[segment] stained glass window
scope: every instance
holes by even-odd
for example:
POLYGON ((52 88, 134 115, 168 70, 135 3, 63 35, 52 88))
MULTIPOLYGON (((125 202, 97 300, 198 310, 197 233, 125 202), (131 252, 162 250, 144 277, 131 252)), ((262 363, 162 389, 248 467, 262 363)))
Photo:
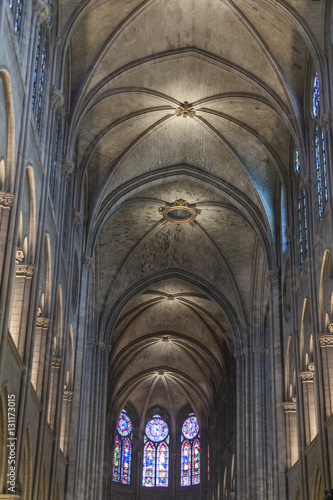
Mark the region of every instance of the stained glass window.
POLYGON ((298 149, 295 149, 295 159, 294 166, 296 174, 299 174, 300 172, 300 162, 299 153, 298 149))
POLYGON ((115 440, 113 464, 113 481, 122 483, 123 484, 130 484, 131 460, 131 455, 132 447, 131 443, 132 435, 132 423, 125 409, 123 409, 119 417, 117 424, 117 434, 115 440))
POLYGON ((36 124, 38 131, 40 128, 41 120, 43 103, 44 95, 44 91, 46 80, 47 56, 48 58, 47 40, 45 27, 39 27, 37 39, 34 73, 33 83, 32 98, 32 106, 34 111, 36 124))
POLYGON ((164 420, 158 415, 154 415, 152 419, 147 424, 145 430, 145 441, 143 463, 143 472, 142 485, 146 487, 168 487, 169 467, 169 431, 168 426, 164 420))
POLYGON ((59 160, 60 137, 61 133, 61 122, 59 117, 57 121, 57 125, 55 137, 54 149, 50 175, 49 182, 49 187, 52 200, 54 201, 56 196, 57 186, 57 172, 59 160))
POLYGON ((8 3, 13 15, 14 27, 14 33, 19 36, 21 32, 22 22, 23 4, 23 0, 9 0, 8 3))
POLYGON ((318 75, 316 72, 314 79, 313 87, 312 106, 313 117, 317 119, 319 112, 320 94, 319 79, 318 75))
POLYGON ((184 422, 182 427, 181 446, 181 486, 188 486, 200 484, 200 444, 199 423, 194 413, 190 413, 184 422))
POLYGON ((307 220, 307 216, 306 197, 305 192, 301 189, 299 189, 298 196, 298 212, 299 234, 299 241, 300 261, 300 265, 303 266, 304 260, 307 255, 308 251, 308 237, 307 220))

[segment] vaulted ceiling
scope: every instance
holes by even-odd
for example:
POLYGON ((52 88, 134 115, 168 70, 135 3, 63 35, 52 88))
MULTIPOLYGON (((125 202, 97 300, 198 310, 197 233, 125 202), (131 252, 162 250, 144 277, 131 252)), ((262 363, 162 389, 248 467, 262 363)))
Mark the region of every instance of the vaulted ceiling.
POLYGON ((122 406, 129 400, 143 411, 157 398, 155 389, 176 405, 186 396, 189 404, 207 406, 213 400, 215 380, 223 378, 226 352, 246 344, 255 323, 265 312, 258 306, 265 298, 265 273, 276 266, 276 214, 279 209, 280 186, 285 184, 289 170, 291 141, 303 147, 303 92, 309 66, 320 54, 323 2, 308 0, 107 0, 74 1, 62 5, 62 29, 66 36, 58 54, 65 55, 70 66, 71 118, 68 139, 69 156, 75 155, 88 215, 87 254, 96 255, 96 303, 101 339, 109 342, 112 333, 111 374, 118 380, 111 396, 122 406), (179 198, 196 205, 200 212, 193 223, 174 224, 163 220, 159 208, 179 198), (196 112, 185 118, 175 112, 186 102, 190 103, 196 112))

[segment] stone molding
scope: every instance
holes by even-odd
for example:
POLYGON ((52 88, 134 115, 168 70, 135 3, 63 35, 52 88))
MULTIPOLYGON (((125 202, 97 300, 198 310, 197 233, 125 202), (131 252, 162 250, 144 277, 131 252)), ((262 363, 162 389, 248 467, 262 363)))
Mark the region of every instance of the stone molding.
POLYGON ((0 208, 9 209, 11 208, 14 200, 14 196, 12 193, 4 192, 0 192, 0 208))
POLYGON ((323 334, 319 334, 319 341, 320 347, 324 348, 327 347, 333 347, 333 334, 331 333, 325 333, 323 334))
POLYGON ((267 275, 267 284, 272 284, 272 283, 277 281, 279 277, 280 272, 279 269, 274 269, 276 270, 270 270, 267 275))
POLYGON ((65 390, 63 396, 63 400, 66 401, 71 402, 73 398, 73 391, 71 391, 65 390))
POLYGON ((306 192, 309 192, 311 189, 312 181, 310 176, 305 176, 307 177, 302 178, 300 182, 300 189, 306 192))
POLYGON ((37 317, 36 323, 36 327, 41 328, 48 329, 50 324, 50 319, 48 318, 41 317, 37 317))
POLYGON ((193 118, 196 114, 196 112, 192 104, 187 101, 184 101, 184 103, 180 103, 178 108, 176 108, 175 113, 176 116, 181 116, 184 118, 188 117, 193 118))
POLYGON ((0 492, 0 500, 21 500, 21 496, 20 495, 12 494, 1 494, 0 492))
POLYGON ((53 109, 57 110, 63 107, 64 103, 64 97, 62 92, 54 87, 52 84, 50 87, 50 105, 53 109))
POLYGON ((314 362, 310 362, 307 367, 309 372, 315 372, 315 367, 314 362))
POLYGON ((23 262, 25 257, 23 250, 24 249, 18 248, 16 250, 16 258, 15 260, 16 264, 19 264, 23 262))
POLYGON ((81 259, 82 268, 88 270, 90 270, 92 266, 93 262, 93 258, 89 257, 84 254, 82 254, 81 259))
POLYGON ((286 401, 288 402, 283 402, 283 408, 286 413, 295 412, 296 412, 296 402, 286 401))
POLYGON ((332 335, 333 333, 333 323, 330 323, 328 326, 328 330, 332 335))
POLYGON ((104 352, 105 352, 109 353, 111 349, 111 346, 106 345, 104 342, 98 341, 87 341, 86 343, 86 347, 89 348, 97 348, 104 352))
POLYGON ((313 382, 314 378, 314 372, 312 371, 303 371, 305 372, 300 372, 300 377, 302 382, 305 383, 313 382))
POLYGON ((35 267, 35 266, 27 264, 23 264, 19 263, 17 265, 16 272, 16 276, 23 276, 27 278, 32 278, 34 273, 35 267))
POLYGON ((34 0, 33 5, 33 12, 37 18, 39 24, 43 24, 48 19, 49 15, 49 7, 48 3, 44 0, 34 0))
POLYGON ((52 367, 57 368, 55 369, 59 369, 60 368, 62 363, 62 359, 57 357, 53 357, 52 360, 52 367))
POLYGON ((79 212, 74 209, 72 211, 72 224, 76 227, 82 224, 84 220, 84 216, 79 212))
POLYGON ((330 130, 332 127, 332 112, 333 111, 329 110, 321 116, 319 120, 319 124, 322 129, 326 131, 330 130))
POLYGON ((62 163, 62 171, 63 175, 68 176, 68 177, 72 175, 74 171, 74 164, 68 159, 64 159, 62 163))
POLYGON ((285 233, 285 237, 286 237, 288 241, 293 241, 294 237, 294 235, 293 231, 291 227, 287 227, 289 228, 286 228, 285 233))
POLYGON ((246 357, 252 355, 254 356, 259 355, 268 355, 269 353, 268 349, 267 349, 263 347, 252 347, 248 348, 244 348, 240 350, 236 351, 234 351, 234 355, 235 359, 241 358, 242 357, 246 357))

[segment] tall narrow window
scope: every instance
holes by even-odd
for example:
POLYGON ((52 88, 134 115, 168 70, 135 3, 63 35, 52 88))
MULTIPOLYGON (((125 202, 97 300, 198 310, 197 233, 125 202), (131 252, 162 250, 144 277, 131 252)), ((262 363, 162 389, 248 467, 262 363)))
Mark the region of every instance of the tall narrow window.
POLYGON ((53 156, 49 181, 49 186, 51 197, 54 202, 56 196, 57 186, 57 174, 59 159, 60 138, 61 132, 61 127, 60 116, 57 120, 57 125, 56 129, 54 147, 53 156))
POLYGON ((154 415, 152 419, 147 424, 145 429, 143 465, 143 474, 142 485, 146 487, 168 487, 169 465, 169 431, 168 426, 164 420, 158 415, 154 415))
POLYGON ((123 409, 119 417, 117 425, 117 433, 115 439, 113 466, 113 481, 122 483, 123 484, 130 484, 131 460, 131 455, 132 447, 131 443, 132 437, 132 423, 125 409, 123 409))
POLYGON ((315 132, 315 157, 316 171, 317 187, 318 209, 318 214, 319 218, 321 220, 328 197, 328 179, 327 172, 326 149, 326 145, 325 134, 318 124, 320 115, 320 87, 318 74, 316 73, 313 86, 312 105, 312 113, 313 117, 316 121, 315 132))
MULTIPOLYGON (((300 265, 303 266, 304 260, 308 253, 308 229, 307 216, 306 195, 303 189, 302 190, 300 186, 298 189, 297 203, 298 213, 298 225, 299 241, 299 245, 300 265)), ((297 182, 300 183, 299 176, 301 168, 298 149, 295 150, 294 165, 294 169, 297 176, 297 182)))
POLYGON ((200 437, 198 421, 194 413, 190 413, 182 426, 181 447, 181 486, 188 486, 200 484, 200 437))
POLYGON ((47 42, 46 28, 44 26, 40 26, 38 31, 36 51, 34 71, 33 85, 32 96, 32 107, 33 107, 36 124, 38 130, 40 129, 42 112, 45 89, 47 60, 48 55, 47 42))
POLYGON ((13 15, 14 27, 14 31, 16 35, 20 35, 21 31, 22 23, 23 3, 23 0, 9 0, 9 6, 11 10, 13 15))

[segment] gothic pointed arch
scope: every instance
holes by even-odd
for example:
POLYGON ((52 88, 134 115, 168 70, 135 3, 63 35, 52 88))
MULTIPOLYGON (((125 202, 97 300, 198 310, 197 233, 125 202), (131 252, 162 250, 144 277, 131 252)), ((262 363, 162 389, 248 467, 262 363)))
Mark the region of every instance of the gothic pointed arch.
POLYGON ((132 449, 133 427, 132 422, 126 410, 124 408, 119 415, 116 427, 116 432, 114 440, 113 463, 113 481, 122 484, 129 485, 131 482, 132 449))

